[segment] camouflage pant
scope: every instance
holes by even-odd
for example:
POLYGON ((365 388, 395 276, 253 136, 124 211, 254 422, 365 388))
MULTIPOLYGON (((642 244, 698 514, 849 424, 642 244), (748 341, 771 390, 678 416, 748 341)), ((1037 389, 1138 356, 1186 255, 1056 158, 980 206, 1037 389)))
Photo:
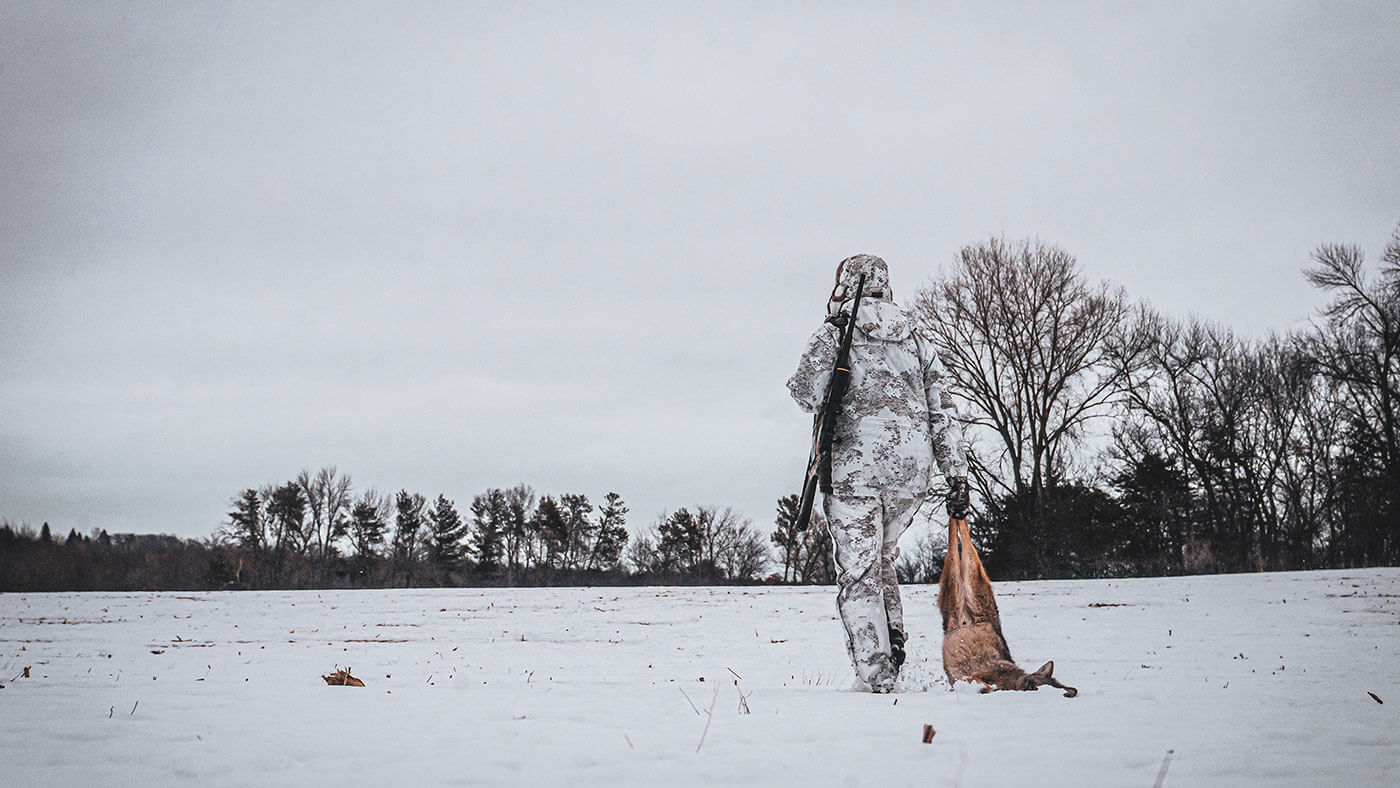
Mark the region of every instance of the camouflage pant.
POLYGON ((837 604, 846 633, 848 647, 857 676, 875 691, 891 690, 897 672, 890 659, 889 627, 903 631, 902 607, 894 566, 898 553, 898 540, 911 523, 924 498, 904 496, 858 497, 825 496, 824 512, 834 545, 838 588, 837 604))

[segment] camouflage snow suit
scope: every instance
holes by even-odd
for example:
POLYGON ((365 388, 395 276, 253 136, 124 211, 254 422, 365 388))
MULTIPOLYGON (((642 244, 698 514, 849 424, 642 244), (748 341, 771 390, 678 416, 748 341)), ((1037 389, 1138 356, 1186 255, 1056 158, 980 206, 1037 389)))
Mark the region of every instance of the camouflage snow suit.
MULTIPOLYGON (((832 443, 832 494, 825 496, 824 511, 835 548, 839 610, 857 677, 874 691, 890 691, 898 672, 890 657, 890 627, 903 631, 902 608, 894 568, 899 540, 928 494, 935 461, 946 478, 967 475, 961 431, 945 384, 946 372, 928 340, 916 329, 912 314, 891 300, 885 261, 870 255, 858 255, 843 262, 830 310, 849 312, 858 275, 866 273, 866 283, 852 341, 850 382, 832 443)), ((802 410, 815 414, 824 400, 842 330, 827 321, 811 338, 788 387, 802 410)))

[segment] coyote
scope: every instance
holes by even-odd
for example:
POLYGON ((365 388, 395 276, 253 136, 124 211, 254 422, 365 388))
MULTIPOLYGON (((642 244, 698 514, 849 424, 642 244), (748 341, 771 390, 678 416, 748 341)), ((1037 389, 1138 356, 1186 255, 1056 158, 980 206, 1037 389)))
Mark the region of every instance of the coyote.
POLYGON ((994 689, 1013 690, 1037 690, 1042 684, 1064 689, 1065 698, 1077 696, 1077 689, 1063 685, 1052 676, 1054 665, 1053 660, 1029 675, 1014 663, 1002 632, 992 586, 972 543, 966 519, 950 519, 948 548, 940 579, 939 603, 943 624, 943 663, 950 686, 958 679, 981 682, 985 693, 994 689))

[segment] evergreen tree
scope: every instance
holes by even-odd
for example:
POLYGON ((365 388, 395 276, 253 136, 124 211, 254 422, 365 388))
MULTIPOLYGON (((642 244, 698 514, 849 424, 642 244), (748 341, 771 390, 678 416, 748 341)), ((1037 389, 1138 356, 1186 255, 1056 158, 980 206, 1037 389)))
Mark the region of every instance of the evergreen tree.
POLYGON ((771 542, 777 546, 783 567, 783 578, 785 582, 807 583, 829 583, 834 581, 834 565, 831 538, 819 511, 814 510, 808 528, 804 531, 797 531, 795 527, 800 498, 794 494, 778 499, 775 522, 776 528, 770 536, 771 542))
POLYGON ((293 480, 272 491, 268 505, 268 516, 272 525, 275 549, 280 554, 288 550, 299 553, 305 550, 304 532, 302 528, 307 502, 301 489, 293 480))
POLYGON ((534 545, 533 526, 536 512, 535 491, 527 485, 520 484, 504 492, 506 517, 503 533, 508 582, 514 583, 520 571, 536 564, 537 552, 534 545))
POLYGON ((590 518, 594 508, 585 494, 562 494, 559 500, 564 526, 563 560, 562 565, 567 569, 575 569, 586 563, 591 551, 595 527, 590 518))
POLYGON ((305 550, 302 526, 305 516, 306 501, 301 490, 295 482, 289 482, 268 493, 267 515, 272 531, 274 545, 271 572, 271 580, 274 585, 281 584, 288 553, 299 553, 305 550))
POLYGON ((776 529, 769 537, 778 548, 783 568, 783 582, 792 582, 794 565, 799 561, 802 533, 796 529, 797 512, 800 506, 800 495, 792 494, 779 499, 777 504, 776 529))
POLYGON ((262 499, 257 489, 247 488, 229 503, 233 508, 228 512, 229 524, 226 535, 242 547, 251 550, 255 553, 261 552, 265 545, 265 534, 262 510, 262 499))
POLYGON ((438 573, 439 583, 444 584, 450 581, 452 572, 457 568, 466 554, 465 540, 468 529, 455 507, 454 503, 440 494, 437 498, 429 515, 430 523, 430 550, 433 563, 438 573))
POLYGON ((608 570, 616 567, 628 540, 625 518, 629 508, 623 503, 621 496, 614 492, 609 492, 605 497, 605 503, 600 509, 591 551, 587 564, 587 569, 601 569, 608 570))
POLYGON ((388 528, 388 499, 381 497, 375 490, 371 489, 364 492, 351 508, 350 535, 356 554, 356 573, 363 579, 371 579, 374 565, 379 557, 379 549, 385 542, 385 533, 388 528))
POLYGON ((508 515, 508 506, 505 493, 501 489, 494 488, 474 497, 471 507, 473 525, 471 543, 477 559, 477 564, 486 574, 493 574, 499 569, 504 552, 504 541, 508 515))
POLYGON ((564 513, 557 500, 550 496, 544 496, 540 500, 530 524, 530 528, 535 540, 543 547, 542 566, 552 569, 562 567, 568 543, 568 527, 564 513))
POLYGON ((663 571, 686 572, 694 570, 701 558, 704 539, 704 524, 698 518, 683 507, 662 521, 658 528, 658 539, 656 547, 659 559, 659 568, 663 571))
POLYGON ((286 550, 298 551, 302 533, 301 526, 305 511, 305 499, 299 487, 292 483, 287 483, 271 491, 267 512, 272 528, 275 549, 279 552, 286 550))
POLYGON ((1186 475, 1176 465, 1154 451, 1128 460, 1128 466, 1112 480, 1118 491, 1122 514, 1114 528, 1119 554, 1139 571, 1150 570, 1155 575, 1174 573, 1182 571, 1189 546, 1184 527, 1192 516, 1191 495, 1186 475))
POLYGON ((418 548, 424 526, 424 512, 427 502, 421 494, 411 494, 401 489, 395 496, 395 529, 392 548, 395 568, 405 584, 412 585, 418 548))

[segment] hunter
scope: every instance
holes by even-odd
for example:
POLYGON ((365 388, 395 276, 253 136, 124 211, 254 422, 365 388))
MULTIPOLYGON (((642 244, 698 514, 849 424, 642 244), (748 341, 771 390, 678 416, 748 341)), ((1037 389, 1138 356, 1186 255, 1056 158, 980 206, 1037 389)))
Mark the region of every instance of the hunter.
POLYGON ((850 352, 850 383, 841 404, 831 450, 831 493, 824 496, 823 513, 834 543, 838 588, 837 602, 857 680, 872 692, 891 692, 905 657, 906 636, 895 569, 899 540, 930 493, 935 462, 948 483, 947 508, 950 517, 965 519, 968 507, 967 465, 961 430, 947 386, 947 375, 928 336, 921 332, 910 312, 893 301, 886 262, 878 256, 862 254, 847 258, 838 267, 825 321, 811 338, 787 387, 802 410, 814 414, 822 407, 842 333, 860 277, 865 276, 850 352))

